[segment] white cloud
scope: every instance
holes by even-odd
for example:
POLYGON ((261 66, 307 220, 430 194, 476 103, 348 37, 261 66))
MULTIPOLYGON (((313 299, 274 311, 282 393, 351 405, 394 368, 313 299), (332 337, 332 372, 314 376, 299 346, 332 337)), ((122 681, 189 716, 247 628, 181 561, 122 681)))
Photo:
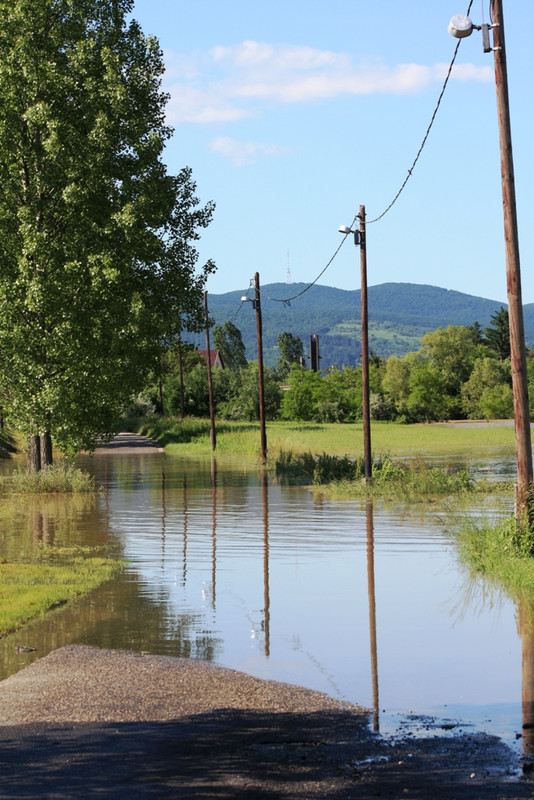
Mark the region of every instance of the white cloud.
POLYGON ((174 83, 166 88, 170 95, 170 100, 167 107, 167 119, 173 125, 185 123, 201 123, 199 124, 226 122, 235 122, 253 115, 251 111, 244 109, 227 100, 220 94, 214 91, 197 89, 180 83, 174 83))
MULTIPOLYGON (((241 44, 229 47, 218 46, 205 53, 196 52, 188 56, 166 53, 166 61, 169 66, 166 89, 170 92, 169 119, 171 123, 206 123, 235 121, 261 113, 261 102, 288 104, 320 102, 342 96, 380 94, 406 94, 419 92, 431 84, 443 81, 449 67, 445 64, 426 65, 406 64, 390 66, 379 60, 371 60, 355 63, 349 54, 317 50, 309 47, 271 44, 246 40, 241 44)), ((490 66, 478 67, 472 64, 461 64, 453 68, 452 79, 486 82, 491 80, 493 74, 490 66)))
POLYGON ((234 140, 229 137, 220 137, 213 140, 210 147, 211 151, 219 154, 227 158, 236 166, 245 166, 257 162, 260 158, 271 157, 276 157, 286 154, 289 150, 278 146, 261 143, 246 142, 234 140))

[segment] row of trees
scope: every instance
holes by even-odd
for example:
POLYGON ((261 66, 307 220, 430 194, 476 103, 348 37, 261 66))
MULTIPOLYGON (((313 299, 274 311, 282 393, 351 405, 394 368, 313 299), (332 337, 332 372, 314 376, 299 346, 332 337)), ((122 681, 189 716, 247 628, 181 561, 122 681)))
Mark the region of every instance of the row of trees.
POLYGON ((215 268, 210 261, 197 271, 197 253, 193 244, 212 217, 212 203, 199 209, 191 172, 187 167, 176 175, 169 174, 162 160, 163 149, 172 132, 165 122, 166 95, 162 91, 163 58, 156 39, 146 37, 131 16, 133 0, 11 0, 0 8, 0 366, 0 405, 12 424, 29 437, 33 469, 51 460, 52 440, 65 451, 92 446, 98 437, 113 432, 118 414, 133 392, 140 391, 166 348, 186 326, 195 329, 202 325, 202 297, 207 275, 215 268))
MULTIPOLYGON (((513 398, 510 367, 508 313, 502 308, 492 316, 490 326, 484 330, 476 323, 471 327, 451 325, 423 335, 419 351, 385 359, 372 355, 370 359, 370 403, 372 418, 410 422, 470 418, 508 418, 513 416, 513 398)), ((362 390, 361 369, 332 367, 324 374, 307 370, 302 364, 302 342, 286 332, 278 336, 280 355, 276 369, 265 368, 266 416, 297 420, 312 420, 320 422, 355 421, 362 417, 362 390)), ((213 379, 216 413, 224 418, 258 419, 258 389, 257 364, 246 362, 240 331, 231 322, 214 329, 213 337, 227 367, 224 371, 213 370, 213 379)), ((189 348, 183 361, 183 381, 178 381, 177 350, 169 352, 166 364, 167 370, 159 405, 159 409, 174 415, 184 409, 186 414, 206 416, 209 412, 206 367, 198 353, 189 348)), ((534 399, 534 359, 528 359, 529 380, 532 385, 530 396, 534 399)), ((151 395, 157 401, 154 388, 151 395)))

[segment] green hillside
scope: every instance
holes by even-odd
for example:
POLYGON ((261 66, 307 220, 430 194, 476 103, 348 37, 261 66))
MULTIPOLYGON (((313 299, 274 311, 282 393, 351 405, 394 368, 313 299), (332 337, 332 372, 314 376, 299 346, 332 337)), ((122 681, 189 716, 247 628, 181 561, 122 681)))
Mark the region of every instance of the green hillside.
MULTIPOLYGON (((305 353, 309 351, 309 338, 311 334, 319 334, 321 365, 324 369, 335 363, 339 365, 356 366, 360 360, 360 319, 361 295, 359 290, 349 291, 317 285, 306 291, 307 284, 273 283, 261 288, 264 354, 265 363, 274 365, 278 356, 277 335, 287 330, 303 340, 305 353)), ((449 325, 472 325, 476 320, 483 328, 489 325, 491 316, 503 303, 433 286, 404 283, 385 283, 368 289, 369 335, 370 349, 379 356, 401 355, 419 348, 421 338, 426 332, 449 325)), ((209 312, 218 325, 229 319, 241 330, 247 350, 247 359, 252 360, 257 357, 256 336, 256 316, 251 303, 240 303, 243 292, 236 291, 218 295, 208 295, 209 312)), ((525 332, 527 343, 534 343, 534 304, 525 305, 525 332)), ((202 335, 189 339, 204 348, 204 339, 202 335)), ((247 293, 252 297, 253 291, 247 293)))

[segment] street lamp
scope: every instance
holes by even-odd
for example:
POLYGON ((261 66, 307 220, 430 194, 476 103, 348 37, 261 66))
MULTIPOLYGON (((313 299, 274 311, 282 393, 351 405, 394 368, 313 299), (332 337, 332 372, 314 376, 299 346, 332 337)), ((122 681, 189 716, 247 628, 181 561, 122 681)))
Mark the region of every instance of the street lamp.
POLYGON ((455 15, 447 28, 456 39, 471 35, 473 29, 481 30, 484 52, 494 51, 494 60, 500 147, 506 265, 512 378, 513 387, 517 472, 517 510, 524 520, 531 521, 530 501, 533 477, 530 420, 521 284, 518 232, 509 104, 502 0, 491 0, 492 25, 475 26, 466 15, 455 15), (490 29, 493 33, 493 48, 490 42, 490 29))
POLYGON ((361 356, 362 378, 362 406, 364 449, 364 475, 366 480, 370 480, 372 476, 372 466, 371 443, 369 388, 369 360, 368 327, 367 278, 366 244, 365 225, 365 206, 361 204, 359 215, 359 229, 353 230, 346 226, 340 226, 338 230, 344 235, 353 234, 355 246, 360 246, 361 281, 361 356))
POLYGON ((254 280, 255 286, 255 299, 244 296, 240 299, 243 302, 251 301, 256 312, 257 332, 258 368, 259 398, 260 432, 261 444, 261 457, 262 463, 265 463, 267 458, 267 447, 265 417, 265 402, 264 381, 263 358, 262 333, 262 323, 260 297, 260 292, 259 273, 256 271, 254 280))

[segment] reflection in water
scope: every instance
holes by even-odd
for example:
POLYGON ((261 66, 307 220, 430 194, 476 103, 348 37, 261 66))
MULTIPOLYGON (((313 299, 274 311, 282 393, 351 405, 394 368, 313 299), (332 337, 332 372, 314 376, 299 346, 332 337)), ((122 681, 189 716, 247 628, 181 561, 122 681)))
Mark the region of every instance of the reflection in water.
POLYGON ((216 603, 216 527, 217 505, 217 466, 215 458, 211 458, 211 465, 212 493, 212 607, 215 611, 216 603))
MULTIPOLYGON (((79 459, 105 485, 100 497, 64 499, 19 508, 14 522, 0 527, 0 557, 33 559, 44 545, 112 545, 129 564, 119 579, 44 620, 24 629, 24 643, 39 647, 36 657, 71 641, 209 660, 256 675, 303 685, 373 708, 373 724, 378 728, 379 698, 377 628, 380 636, 380 703, 387 711, 413 709, 420 713, 454 703, 485 708, 498 704, 516 708, 506 725, 520 729, 521 655, 512 603, 505 599, 497 610, 475 597, 460 620, 446 613, 458 595, 459 572, 454 551, 440 522, 438 507, 396 508, 359 501, 336 502, 302 487, 276 485, 266 474, 226 468, 220 461, 191 462, 159 454, 135 456, 118 454, 79 459)), ((0 639, 0 669, 2 677, 29 663, 33 655, 22 658, 13 651, 20 637, 0 639)), ((532 654, 534 643, 523 635, 523 650, 532 654)))
POLYGON ((518 625, 522 641, 522 729, 523 751, 526 763, 532 768, 534 756, 534 605, 525 601, 520 601, 518 611, 518 625))
POLYGON ((264 540, 263 561, 264 604, 264 617, 263 628, 265 640, 264 651, 265 656, 269 658, 270 652, 270 598, 269 575, 269 542, 268 519, 268 475, 266 470, 262 468, 261 476, 262 486, 262 511, 264 540))
POLYGON ((187 576, 187 551, 188 529, 188 515, 187 492, 187 478, 184 473, 183 480, 183 543, 182 566, 182 585, 185 589, 187 576))
POLYGON ((376 604, 374 558, 374 537, 373 514, 373 500, 366 500, 366 507, 367 554, 367 568, 369 615, 370 643, 371 661, 372 694, 373 700, 373 729, 379 732, 379 693, 378 670, 377 634, 376 619, 376 604))

